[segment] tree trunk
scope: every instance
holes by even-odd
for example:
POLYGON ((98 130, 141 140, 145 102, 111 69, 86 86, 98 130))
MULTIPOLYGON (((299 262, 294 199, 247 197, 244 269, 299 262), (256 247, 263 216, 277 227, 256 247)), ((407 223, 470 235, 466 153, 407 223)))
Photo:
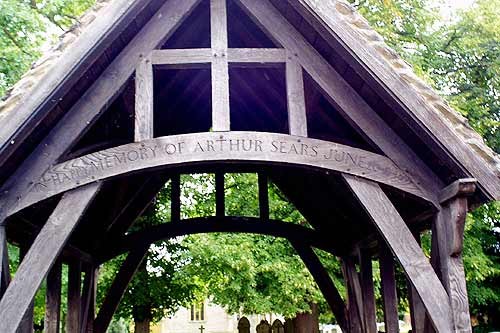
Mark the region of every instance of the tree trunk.
POLYGON ((293 325, 293 333, 319 333, 319 316, 318 305, 314 303, 311 305, 312 313, 301 313, 296 315, 296 317, 292 319, 293 325))
POLYGON ((136 321, 134 322, 135 326, 134 331, 136 333, 150 333, 150 320, 148 319, 145 320, 140 322, 136 321))

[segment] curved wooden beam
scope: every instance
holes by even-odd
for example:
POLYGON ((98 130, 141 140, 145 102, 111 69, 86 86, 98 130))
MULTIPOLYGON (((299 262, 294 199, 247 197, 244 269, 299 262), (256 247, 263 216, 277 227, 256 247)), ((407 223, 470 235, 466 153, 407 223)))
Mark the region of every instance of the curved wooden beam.
POLYGON ((205 233, 220 233, 224 232, 239 233, 247 233, 267 235, 278 237, 301 243, 333 253, 335 252, 330 241, 314 230, 306 227, 288 222, 284 222, 276 220, 263 220, 259 218, 247 217, 217 217, 209 217, 186 219, 179 222, 170 222, 150 227, 144 230, 132 233, 115 240, 109 240, 108 244, 105 249, 101 249, 102 256, 96 260, 100 262, 104 262, 116 256, 133 250, 139 247, 147 246, 157 241, 169 239, 181 236, 205 233))
POLYGON ((248 163, 302 166, 340 172, 361 177, 393 187, 421 198, 427 201, 431 201, 420 189, 408 173, 400 169, 387 157, 359 149, 331 142, 282 134, 259 132, 233 132, 211 133, 198 133, 160 137, 140 142, 127 144, 93 153, 58 164, 47 170, 38 182, 34 183, 29 193, 8 210, 9 215, 40 201, 83 185, 117 176, 154 168, 180 166, 197 163, 226 163, 243 162, 248 163))

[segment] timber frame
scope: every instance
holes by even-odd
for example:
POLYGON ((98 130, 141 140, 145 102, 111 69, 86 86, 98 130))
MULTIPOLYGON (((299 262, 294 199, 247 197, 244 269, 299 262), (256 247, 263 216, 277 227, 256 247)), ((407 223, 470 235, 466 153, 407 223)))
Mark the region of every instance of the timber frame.
MULTIPOLYGON (((81 47, 67 47, 56 68, 18 104, 0 111, 5 127, 0 132, 0 332, 32 332, 33 298, 45 278, 47 284, 45 332, 60 332, 62 264, 69 265, 66 332, 105 332, 127 287, 153 242, 196 233, 232 232, 264 234, 288 239, 311 273, 344 332, 376 333, 376 310, 372 262, 380 261, 384 317, 387 332, 399 332, 395 266, 400 265, 407 277, 413 332, 472 332, 462 259, 464 223, 469 208, 500 197, 500 186, 493 153, 476 141, 476 153, 457 130, 458 119, 423 83, 399 71, 406 68, 350 6, 338 0, 112 0, 97 13, 88 14, 91 22, 77 39, 81 47), (215 216, 182 219, 181 175, 201 172, 215 174, 215 216), (258 175, 259 217, 226 216, 224 174, 247 171, 258 175), (128 232, 134 221, 144 213, 168 180, 171 188, 171 221, 136 232, 128 232), (267 189, 272 182, 305 217, 310 227, 272 220, 267 189), (128 254, 97 314, 95 310, 98 266, 120 254, 128 254), (341 295, 313 249, 317 248, 331 253, 341 259, 347 294, 341 295), (23 259, 13 279, 9 270, 7 240, 22 248, 23 259), (432 251, 430 260, 424 255, 420 243, 421 232, 432 230, 432 251)), ((8 106, 18 100, 15 94, 6 100, 8 106)))

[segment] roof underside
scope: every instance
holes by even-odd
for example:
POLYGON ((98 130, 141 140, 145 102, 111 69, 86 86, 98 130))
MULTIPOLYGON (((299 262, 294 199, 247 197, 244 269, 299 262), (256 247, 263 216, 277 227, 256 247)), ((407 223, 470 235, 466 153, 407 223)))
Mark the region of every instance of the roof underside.
MULTIPOLYGON (((270 1, 368 104, 436 174, 444 185, 461 178, 477 177, 480 190, 473 199, 477 204, 500 197, 495 155, 467 125, 465 121, 410 72, 406 64, 384 45, 376 33, 368 29, 364 20, 343 2, 315 0, 270 1), (431 123, 437 120, 440 129, 437 133, 431 123), (365 53, 371 54, 371 60, 366 62, 365 53)), ((95 40, 73 65, 65 75, 56 78, 50 69, 64 61, 61 50, 26 76, 0 109, 0 120, 8 125, 1 138, 0 164, 2 169, 0 184, 5 181, 71 107, 162 5, 163 0, 115 1, 108 4, 100 3, 101 10, 115 10, 117 24, 108 23, 105 38, 95 40), (47 91, 41 83, 27 88, 25 82, 50 82, 59 83, 47 91)), ((340 194, 349 191, 339 177, 297 169, 270 169, 265 171, 316 228, 328 232, 338 230, 335 238, 339 248, 348 249, 373 231, 359 205, 340 194)), ((155 72, 155 136, 209 131, 211 127, 210 111, 211 107, 210 66, 185 69, 157 68, 155 72)), ((287 133, 286 85, 283 66, 258 68, 235 67, 230 69, 232 130, 287 133)), ((134 81, 132 76, 103 115, 68 153, 67 158, 133 141, 134 111, 134 81)), ((85 244, 86 236, 101 228, 105 230, 109 226, 101 223, 102 217, 112 216, 135 195, 138 187, 151 181, 160 186, 169 177, 166 171, 155 175, 148 173, 111 180, 97 198, 70 243, 87 252, 92 252, 92 244, 85 244), (121 193, 111 206, 107 200, 113 193, 121 193)), ((311 78, 305 75, 308 128, 311 137, 341 143, 377 153, 382 153, 356 131, 327 100, 311 78)), ((210 47, 208 1, 203 1, 162 48, 197 48, 210 47)), ((245 14, 233 0, 229 0, 229 47, 274 47, 273 43, 245 14)), ((57 202, 57 197, 12 217, 31 227, 11 229, 11 236, 17 239, 33 237, 57 202)), ((428 207, 395 191, 384 189, 407 220, 415 218, 428 207)), ((70 52, 76 52, 69 46, 72 35, 60 48, 70 52)), ((85 17, 96 18, 92 24, 103 24, 94 11, 85 17)), ((215 171, 213 166, 206 169, 186 169, 182 172, 215 171)), ((158 189, 143 193, 143 200, 150 199, 158 189)), ((92 29, 82 26, 75 32, 92 29)), ((256 168, 244 169, 239 170, 256 172, 256 168)), ((415 229, 424 229, 426 225, 418 225, 415 229)), ((79 38, 90 38, 84 32, 79 38)))

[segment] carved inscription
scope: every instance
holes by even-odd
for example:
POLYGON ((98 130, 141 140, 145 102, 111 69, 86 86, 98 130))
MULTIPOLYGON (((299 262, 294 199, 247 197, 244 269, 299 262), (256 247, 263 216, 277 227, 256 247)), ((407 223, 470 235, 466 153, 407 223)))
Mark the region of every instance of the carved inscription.
POLYGON ((316 167, 356 175, 395 187, 422 197, 421 191, 414 185, 409 176, 386 157, 362 150, 330 142, 280 134, 249 132, 228 132, 226 133, 200 133, 163 137, 117 147, 86 155, 51 167, 32 188, 31 192, 20 203, 18 209, 78 186, 119 175, 155 167, 200 162, 251 161, 264 163, 268 162, 316 167))

